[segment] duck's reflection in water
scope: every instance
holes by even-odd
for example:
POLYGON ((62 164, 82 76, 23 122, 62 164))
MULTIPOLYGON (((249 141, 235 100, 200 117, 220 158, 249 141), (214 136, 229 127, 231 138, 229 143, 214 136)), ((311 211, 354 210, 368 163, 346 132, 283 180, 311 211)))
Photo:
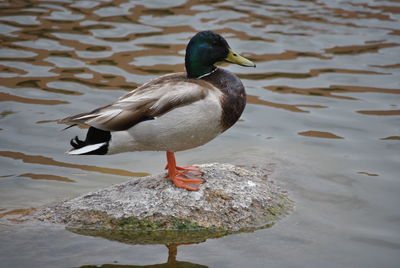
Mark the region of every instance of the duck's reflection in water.
POLYGON ((178 246, 182 244, 167 244, 165 245, 168 249, 168 258, 166 263, 159 264, 143 265, 130 265, 114 264, 92 265, 87 265, 81 266, 78 268, 137 268, 141 267, 154 268, 207 268, 208 266, 193 263, 189 262, 181 261, 176 261, 178 246))
MULTIPOLYGON (((168 249, 168 258, 166 262, 162 264, 142 265, 121 265, 117 263, 98 265, 84 265, 79 268, 102 267, 104 268, 111 267, 115 268, 120 267, 128 268, 126 267, 164 267, 173 268, 177 267, 181 268, 202 267, 207 267, 209 266, 182 261, 177 261, 178 246, 183 245, 199 244, 211 238, 218 238, 234 233, 229 231, 217 229, 204 229, 182 230, 125 230, 95 229, 66 228, 68 230, 77 234, 88 236, 104 238, 108 240, 120 242, 125 244, 138 245, 165 245, 168 249)), ((241 230, 249 233, 255 230, 252 229, 241 230)), ((273 223, 263 227, 267 228, 271 227, 273 223)))

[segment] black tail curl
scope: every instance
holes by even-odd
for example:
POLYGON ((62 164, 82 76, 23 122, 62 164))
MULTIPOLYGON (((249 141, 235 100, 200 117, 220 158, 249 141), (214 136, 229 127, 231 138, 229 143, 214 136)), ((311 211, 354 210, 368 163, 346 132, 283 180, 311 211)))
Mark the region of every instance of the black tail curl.
POLYGON ((111 135, 110 131, 105 131, 94 127, 90 127, 87 133, 86 138, 85 140, 80 140, 77 136, 70 141, 71 146, 75 149, 79 149, 86 146, 101 143, 107 143, 102 146, 96 150, 81 154, 84 155, 102 155, 107 153, 108 151, 108 146, 109 142, 111 139, 111 135))

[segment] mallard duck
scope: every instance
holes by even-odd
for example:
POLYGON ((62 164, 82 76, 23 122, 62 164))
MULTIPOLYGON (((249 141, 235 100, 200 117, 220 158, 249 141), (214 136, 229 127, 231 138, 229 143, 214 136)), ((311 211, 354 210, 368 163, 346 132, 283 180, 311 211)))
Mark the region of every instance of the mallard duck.
POLYGON ((73 155, 92 155, 113 154, 130 151, 166 151, 167 159, 167 177, 178 187, 193 191, 198 190, 200 184, 204 182, 201 178, 201 172, 196 166, 182 167, 177 167, 174 152, 195 148, 210 141, 233 125, 240 118, 246 103, 246 95, 244 87, 241 81, 236 75, 224 69, 214 65, 219 62, 224 61, 250 67, 255 67, 254 63, 236 53, 222 36, 211 31, 202 31, 193 36, 187 45, 185 59, 186 73, 176 73, 164 75, 148 82, 126 94, 113 103, 86 113, 77 114, 60 120, 61 123, 72 125, 81 124, 89 126, 85 140, 80 140, 77 136, 69 142, 73 148, 66 153, 73 155))

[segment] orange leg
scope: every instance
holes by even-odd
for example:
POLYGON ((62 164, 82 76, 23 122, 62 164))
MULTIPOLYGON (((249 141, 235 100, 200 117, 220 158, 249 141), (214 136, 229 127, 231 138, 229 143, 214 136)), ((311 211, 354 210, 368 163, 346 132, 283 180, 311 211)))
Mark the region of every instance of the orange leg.
POLYGON ((173 152, 166 152, 167 158, 167 166, 166 168, 168 171, 167 177, 170 178, 177 187, 186 189, 191 191, 195 191, 199 190, 198 184, 204 183, 204 180, 198 177, 192 176, 188 176, 188 173, 196 173, 200 176, 201 172, 198 168, 189 168, 177 167, 175 157, 173 152))

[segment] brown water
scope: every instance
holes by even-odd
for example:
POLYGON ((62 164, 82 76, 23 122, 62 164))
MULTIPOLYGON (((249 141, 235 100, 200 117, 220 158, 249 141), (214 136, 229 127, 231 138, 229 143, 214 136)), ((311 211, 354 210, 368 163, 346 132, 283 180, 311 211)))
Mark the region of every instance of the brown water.
POLYGON ((0 102, 0 216, 11 224, 1 225, 0 253, 1 267, 160 267, 400 267, 400 2, 395 0, 319 1, 88 1, 12 1, 0 1, 0 102), (14 223, 38 206, 148 174, 161 172, 165 163, 164 153, 156 152, 129 153, 106 157, 95 156, 75 157, 64 155, 70 138, 84 132, 78 128, 61 132, 62 127, 54 121, 71 114, 87 111, 106 104, 139 85, 162 74, 184 70, 183 61, 185 45, 194 32, 211 29, 224 35, 233 48, 257 63, 256 70, 232 65, 225 67, 239 75, 247 89, 249 103, 240 121, 233 128, 205 146, 176 154, 180 164, 219 162, 255 164, 274 163, 276 168, 272 179, 289 190, 289 196, 296 201, 296 209, 292 214, 269 229, 211 239, 199 244, 180 245, 177 253, 170 250, 169 264, 155 266, 168 261, 168 249, 162 245, 130 245, 104 239, 78 235, 56 227, 37 228, 14 223))

